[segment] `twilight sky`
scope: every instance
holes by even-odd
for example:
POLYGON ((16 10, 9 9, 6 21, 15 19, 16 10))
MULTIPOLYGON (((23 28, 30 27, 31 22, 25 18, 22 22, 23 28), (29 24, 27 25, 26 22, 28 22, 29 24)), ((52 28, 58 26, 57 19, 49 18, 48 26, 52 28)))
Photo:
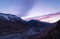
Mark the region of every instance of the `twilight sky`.
POLYGON ((45 15, 54 13, 59 12, 60 12, 60 0, 0 0, 0 12, 4 13, 13 14, 23 18, 23 19, 33 17, 45 15))

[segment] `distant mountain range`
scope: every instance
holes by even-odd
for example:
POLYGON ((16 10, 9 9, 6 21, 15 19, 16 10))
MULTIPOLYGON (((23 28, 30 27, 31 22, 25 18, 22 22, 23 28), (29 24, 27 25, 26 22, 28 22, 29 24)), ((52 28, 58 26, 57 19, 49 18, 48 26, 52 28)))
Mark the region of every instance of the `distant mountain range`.
MULTIPOLYGON (((35 20, 35 18, 28 21, 26 21, 22 19, 21 18, 14 15, 8 14, 0 13, 0 39, 43 39, 44 36, 44 39, 45 39, 45 36, 48 35, 51 36, 48 34, 52 34, 47 32, 53 31, 51 30, 54 29, 55 29, 58 31, 59 30, 60 22, 60 21, 53 23, 43 22, 36 18, 35 20), (57 26, 59 27, 56 27, 57 26), (56 29, 56 28, 57 28, 58 29, 56 29)), ((43 16, 44 18, 46 17, 44 16, 43 16)), ((59 14, 58 13, 58 15, 59 15, 59 14)), ((51 15, 50 14, 50 16, 51 16, 51 15)), ((52 14, 52 16, 53 16, 53 15, 52 14)), ((38 16, 38 18, 39 18, 39 17, 38 16)), ((41 17, 41 19, 42 19, 42 18, 41 17)), ((47 37, 48 37, 49 36, 47 36, 47 37)))
POLYGON ((60 18, 60 12, 58 12, 58 13, 45 15, 43 16, 41 16, 35 17, 24 19, 28 21, 29 20, 34 19, 39 20, 44 22, 48 22, 52 23, 57 22, 60 18))

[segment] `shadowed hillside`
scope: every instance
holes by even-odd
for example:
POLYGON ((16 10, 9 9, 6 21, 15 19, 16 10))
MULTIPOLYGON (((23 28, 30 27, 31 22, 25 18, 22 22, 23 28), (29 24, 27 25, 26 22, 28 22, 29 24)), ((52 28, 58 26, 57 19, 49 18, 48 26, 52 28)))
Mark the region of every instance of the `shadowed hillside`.
POLYGON ((11 34, 20 32, 25 31, 25 27, 27 30, 26 26, 25 21, 21 19, 21 18, 14 15, 8 14, 6 14, 0 13, 0 34, 11 34))
POLYGON ((52 29, 48 31, 50 32, 46 33, 48 34, 43 37, 43 36, 40 38, 45 39, 60 39, 60 19, 59 21, 55 23, 57 24, 56 27, 55 27, 52 29))

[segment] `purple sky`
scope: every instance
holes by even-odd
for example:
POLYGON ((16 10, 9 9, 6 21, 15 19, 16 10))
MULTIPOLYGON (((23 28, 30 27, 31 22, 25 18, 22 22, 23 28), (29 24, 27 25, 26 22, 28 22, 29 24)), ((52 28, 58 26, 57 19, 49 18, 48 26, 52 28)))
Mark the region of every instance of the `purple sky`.
POLYGON ((33 17, 45 15, 54 13, 59 12, 60 12, 60 0, 0 0, 0 12, 4 13, 13 14, 23 18, 23 19, 33 17))

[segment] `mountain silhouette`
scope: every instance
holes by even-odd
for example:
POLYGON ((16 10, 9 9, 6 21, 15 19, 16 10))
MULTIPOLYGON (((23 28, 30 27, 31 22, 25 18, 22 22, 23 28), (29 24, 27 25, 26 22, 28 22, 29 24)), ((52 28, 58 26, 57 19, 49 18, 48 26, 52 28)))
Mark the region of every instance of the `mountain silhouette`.
POLYGON ((29 20, 31 21, 27 21, 27 24, 31 25, 29 26, 32 27, 41 28, 49 26, 51 26, 52 23, 43 22, 38 20, 29 20))
POLYGON ((43 37, 44 35, 45 37, 45 33, 47 36, 47 32, 48 32, 55 27, 56 24, 54 23, 50 23, 44 22, 37 20, 32 20, 34 19, 27 21, 26 21, 22 19, 21 18, 14 15, 8 14, 0 13, 0 36, 2 36, 0 39, 39 39, 43 37))

